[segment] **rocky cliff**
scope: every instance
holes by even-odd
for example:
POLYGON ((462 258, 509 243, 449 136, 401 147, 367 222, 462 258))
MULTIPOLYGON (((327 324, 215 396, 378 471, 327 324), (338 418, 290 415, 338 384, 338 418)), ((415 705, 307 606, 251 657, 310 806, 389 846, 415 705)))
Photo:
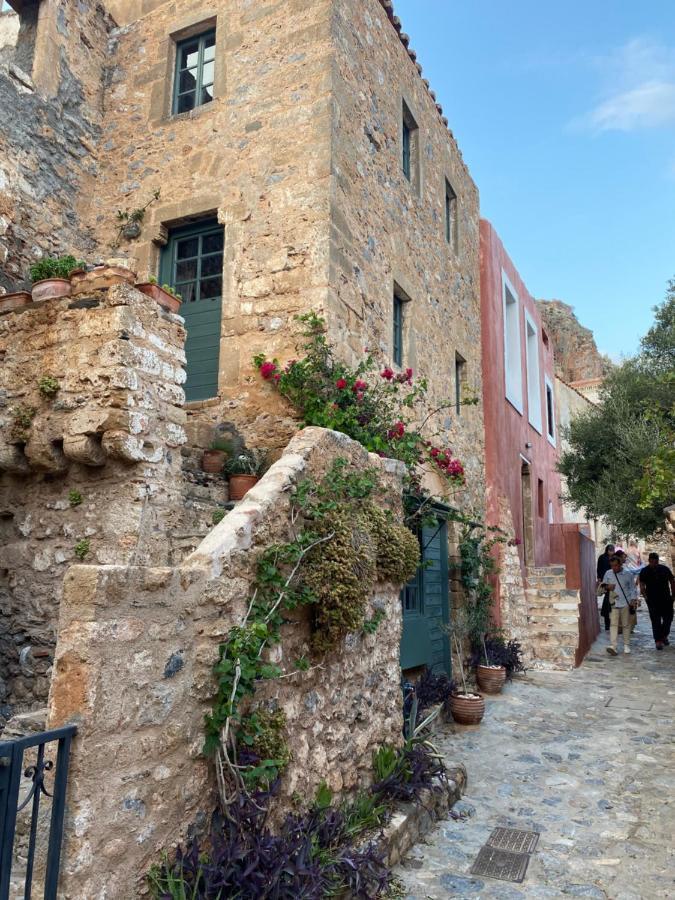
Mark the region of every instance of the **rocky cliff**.
POLYGON ((539 300, 538 305, 545 328, 554 344, 556 374, 568 383, 582 380, 603 377, 610 370, 612 363, 608 358, 599 352, 592 331, 581 325, 576 316, 573 307, 559 300, 539 300))

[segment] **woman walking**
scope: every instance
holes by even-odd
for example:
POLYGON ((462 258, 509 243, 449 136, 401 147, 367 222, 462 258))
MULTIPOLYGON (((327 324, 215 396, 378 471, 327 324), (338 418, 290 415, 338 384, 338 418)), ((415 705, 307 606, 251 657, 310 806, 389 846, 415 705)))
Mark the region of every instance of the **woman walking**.
MULTIPOLYGON (((597 561, 597 582, 598 588, 602 583, 605 575, 610 569, 610 559, 614 553, 615 548, 613 544, 608 544, 605 549, 604 553, 600 555, 597 561)), ((605 590, 600 613, 604 620, 606 632, 610 630, 610 617, 611 609, 609 595, 609 591, 605 590)))

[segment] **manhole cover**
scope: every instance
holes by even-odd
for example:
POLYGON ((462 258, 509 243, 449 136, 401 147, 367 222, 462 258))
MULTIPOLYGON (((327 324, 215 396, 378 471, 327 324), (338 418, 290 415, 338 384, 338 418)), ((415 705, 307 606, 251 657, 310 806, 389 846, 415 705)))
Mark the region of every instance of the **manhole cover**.
POLYGON ((502 827, 496 827, 488 839, 487 844, 495 848, 520 853, 532 853, 536 847, 540 836, 538 832, 502 827))
POLYGON ((498 849, 489 845, 482 847, 475 862, 470 871, 472 875, 482 876, 500 880, 519 883, 523 881, 526 873, 530 858, 529 854, 498 849))

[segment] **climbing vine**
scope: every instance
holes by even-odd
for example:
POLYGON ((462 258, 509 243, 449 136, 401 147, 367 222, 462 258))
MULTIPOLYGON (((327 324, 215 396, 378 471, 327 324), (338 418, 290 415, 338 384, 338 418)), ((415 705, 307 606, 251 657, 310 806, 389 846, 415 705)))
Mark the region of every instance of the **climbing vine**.
MULTIPOLYGON (((214 671, 218 689, 211 713, 207 715, 205 751, 215 755, 221 802, 225 813, 236 798, 255 789, 266 789, 280 776, 291 758, 282 735, 285 729, 284 713, 254 705, 253 695, 259 682, 282 676, 281 668, 269 662, 267 651, 280 642, 285 613, 302 606, 311 608, 313 654, 323 654, 335 649, 349 632, 373 632, 383 618, 380 614, 366 620, 368 600, 378 580, 401 584, 411 578, 419 563, 419 545, 413 534, 374 502, 381 488, 374 470, 358 471, 350 467, 345 459, 337 459, 321 481, 306 479, 298 485, 291 506, 290 522, 293 536, 289 542, 268 547, 257 561, 254 584, 243 621, 232 629, 221 647, 214 671)), ((305 658, 295 671, 306 671, 310 666, 305 658)))
POLYGON ((472 648, 480 647, 489 628, 493 599, 493 588, 491 578, 497 571, 497 562, 492 551, 497 544, 506 543, 506 535, 498 526, 486 526, 480 522, 464 520, 459 545, 461 561, 460 575, 467 599, 463 612, 466 635, 472 648))

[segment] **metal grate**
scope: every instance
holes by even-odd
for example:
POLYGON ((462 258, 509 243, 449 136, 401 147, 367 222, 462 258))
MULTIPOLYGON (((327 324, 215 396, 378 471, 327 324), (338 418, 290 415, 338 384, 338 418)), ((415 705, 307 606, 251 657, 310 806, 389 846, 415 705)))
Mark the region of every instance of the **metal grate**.
POLYGON ((498 849, 489 845, 485 845, 481 849, 475 862, 470 871, 472 875, 488 877, 499 880, 520 883, 524 880, 530 858, 529 853, 518 853, 506 850, 498 849))
POLYGON ((501 827, 494 829, 487 842, 488 845, 495 848, 520 853, 531 853, 535 850, 540 836, 538 832, 501 827))

